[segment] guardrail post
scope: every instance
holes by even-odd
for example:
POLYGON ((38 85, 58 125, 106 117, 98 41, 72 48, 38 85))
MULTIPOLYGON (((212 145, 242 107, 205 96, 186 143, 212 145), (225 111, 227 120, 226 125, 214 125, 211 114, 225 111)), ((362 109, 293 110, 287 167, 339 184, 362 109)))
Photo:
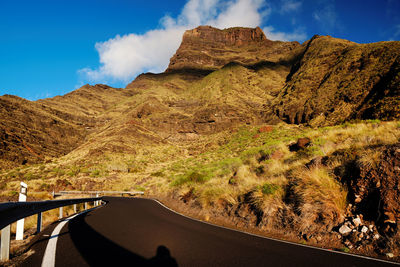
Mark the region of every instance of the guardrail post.
MULTIPOLYGON (((95 202, 94 200, 94 205, 95 207, 98 206, 98 200, 96 200, 95 202)), ((99 193, 96 193, 96 197, 99 197, 99 193)))
POLYGON ((37 215, 37 233, 40 233, 42 230, 42 212, 39 212, 37 215))
POLYGON ((0 255, 0 259, 1 261, 5 261, 9 260, 10 242, 10 231, 11 225, 8 225, 1 230, 1 242, 0 255))
POLYGON ((59 210, 59 219, 63 218, 63 207, 60 207, 59 210))
POLYGON ((85 202, 84 205, 84 210, 87 210, 87 202, 85 202))
POLYGON ((73 209, 74 209, 74 213, 77 213, 77 204, 74 204, 73 209))
MULTIPOLYGON (((16 232, 16 240, 23 240, 24 230, 24 218, 17 221, 16 232)), ((20 189, 19 198, 19 202, 26 202, 27 196, 27 184, 23 182, 20 182, 21 187, 20 189)))

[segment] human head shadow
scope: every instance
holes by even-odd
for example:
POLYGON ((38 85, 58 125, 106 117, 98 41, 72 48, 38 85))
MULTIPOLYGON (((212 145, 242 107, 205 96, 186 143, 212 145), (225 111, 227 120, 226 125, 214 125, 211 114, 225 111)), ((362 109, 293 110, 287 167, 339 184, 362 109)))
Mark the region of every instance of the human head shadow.
POLYGON ((128 250, 120 246, 102 235, 96 231, 89 225, 86 223, 85 218, 88 214, 83 214, 71 220, 68 225, 70 236, 76 248, 87 263, 91 266, 169 266, 178 266, 178 265, 175 259, 171 257, 169 249, 164 246, 159 246, 157 249, 156 256, 150 259, 144 257, 128 250))
POLYGON ((178 266, 176 261, 175 259, 171 257, 169 249, 162 245, 157 248, 156 256, 150 259, 149 262, 149 266, 159 266, 172 267, 176 267, 178 266))

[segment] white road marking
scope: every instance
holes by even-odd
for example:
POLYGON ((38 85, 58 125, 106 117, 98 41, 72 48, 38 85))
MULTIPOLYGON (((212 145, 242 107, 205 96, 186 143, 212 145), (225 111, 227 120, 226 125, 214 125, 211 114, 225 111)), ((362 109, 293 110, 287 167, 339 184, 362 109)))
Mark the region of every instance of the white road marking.
POLYGON ((41 267, 54 267, 55 265, 56 248, 57 244, 58 237, 60 233, 60 232, 67 222, 71 220, 75 217, 79 215, 83 214, 98 208, 102 207, 103 205, 102 206, 98 206, 84 211, 74 215, 66 219, 59 223, 53 231, 50 237, 44 254, 42 263, 41 267))
POLYGON ((49 239, 44 255, 41 267, 51 267, 55 266, 55 259, 57 242, 59 234, 62 229, 67 222, 75 217, 80 214, 77 214, 59 223, 53 231, 49 239))
POLYGON ((400 263, 396 262, 379 259, 366 256, 358 255, 359 254, 346 253, 339 251, 316 247, 283 240, 267 237, 256 234, 251 233, 235 229, 217 225, 212 223, 199 220, 200 219, 193 218, 178 212, 168 207, 162 203, 158 200, 149 198, 149 200, 152 200, 174 213, 192 220, 196 221, 217 227, 225 229, 242 233, 261 238, 280 242, 309 248, 319 250, 325 251, 333 253, 339 254, 356 257, 379 262, 388 263, 396 265, 400 265, 400 263))

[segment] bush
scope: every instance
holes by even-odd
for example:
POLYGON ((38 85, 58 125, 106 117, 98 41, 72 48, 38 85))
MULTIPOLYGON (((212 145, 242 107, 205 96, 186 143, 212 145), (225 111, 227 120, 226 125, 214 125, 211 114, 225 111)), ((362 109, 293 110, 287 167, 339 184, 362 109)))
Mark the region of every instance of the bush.
POLYGON ((24 175, 24 179, 28 181, 35 179, 38 179, 39 178, 36 174, 29 172, 24 175))
POLYGON ((208 172, 204 170, 203 172, 197 171, 192 171, 188 172, 184 175, 182 175, 178 176, 178 178, 174 180, 172 184, 174 186, 178 186, 187 183, 191 182, 194 183, 203 183, 210 179, 213 174, 212 172, 208 172))
POLYGON ((76 176, 80 173, 80 168, 76 166, 72 166, 68 172, 67 171, 67 175, 71 177, 76 176))
POLYGON ((348 253, 350 252, 350 249, 346 247, 342 247, 340 250, 343 252, 348 253))
POLYGON ((262 185, 261 190, 264 195, 273 195, 280 187, 278 185, 267 183, 266 183, 262 185))
POLYGON ((96 169, 97 170, 93 170, 91 174, 92 177, 99 177, 100 175, 100 170, 96 169))
POLYGON ((201 173, 194 171, 192 172, 187 176, 188 180, 193 182, 202 183, 206 181, 207 180, 205 175, 201 173))
MULTIPOLYGON (((136 186, 135 188, 136 190, 144 192, 146 189, 142 186, 136 186)), ((128 191, 127 189, 126 191, 128 191)))

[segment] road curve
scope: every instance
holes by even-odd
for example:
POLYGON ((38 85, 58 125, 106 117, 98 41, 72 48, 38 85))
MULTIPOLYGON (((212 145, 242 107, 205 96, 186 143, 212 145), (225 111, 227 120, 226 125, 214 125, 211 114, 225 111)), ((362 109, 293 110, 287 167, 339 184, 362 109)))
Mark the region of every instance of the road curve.
MULTIPOLYGON (((107 197, 108 205, 80 215, 68 221, 59 234, 57 244, 55 259, 55 266, 189 266, 342 266, 395 266, 390 263, 321 250, 267 239, 199 222, 180 215, 167 209, 154 200, 127 198, 117 198, 107 197)), ((33 241, 32 247, 35 252, 21 266, 41 266, 45 249, 52 231, 57 225, 53 224, 33 241)))

